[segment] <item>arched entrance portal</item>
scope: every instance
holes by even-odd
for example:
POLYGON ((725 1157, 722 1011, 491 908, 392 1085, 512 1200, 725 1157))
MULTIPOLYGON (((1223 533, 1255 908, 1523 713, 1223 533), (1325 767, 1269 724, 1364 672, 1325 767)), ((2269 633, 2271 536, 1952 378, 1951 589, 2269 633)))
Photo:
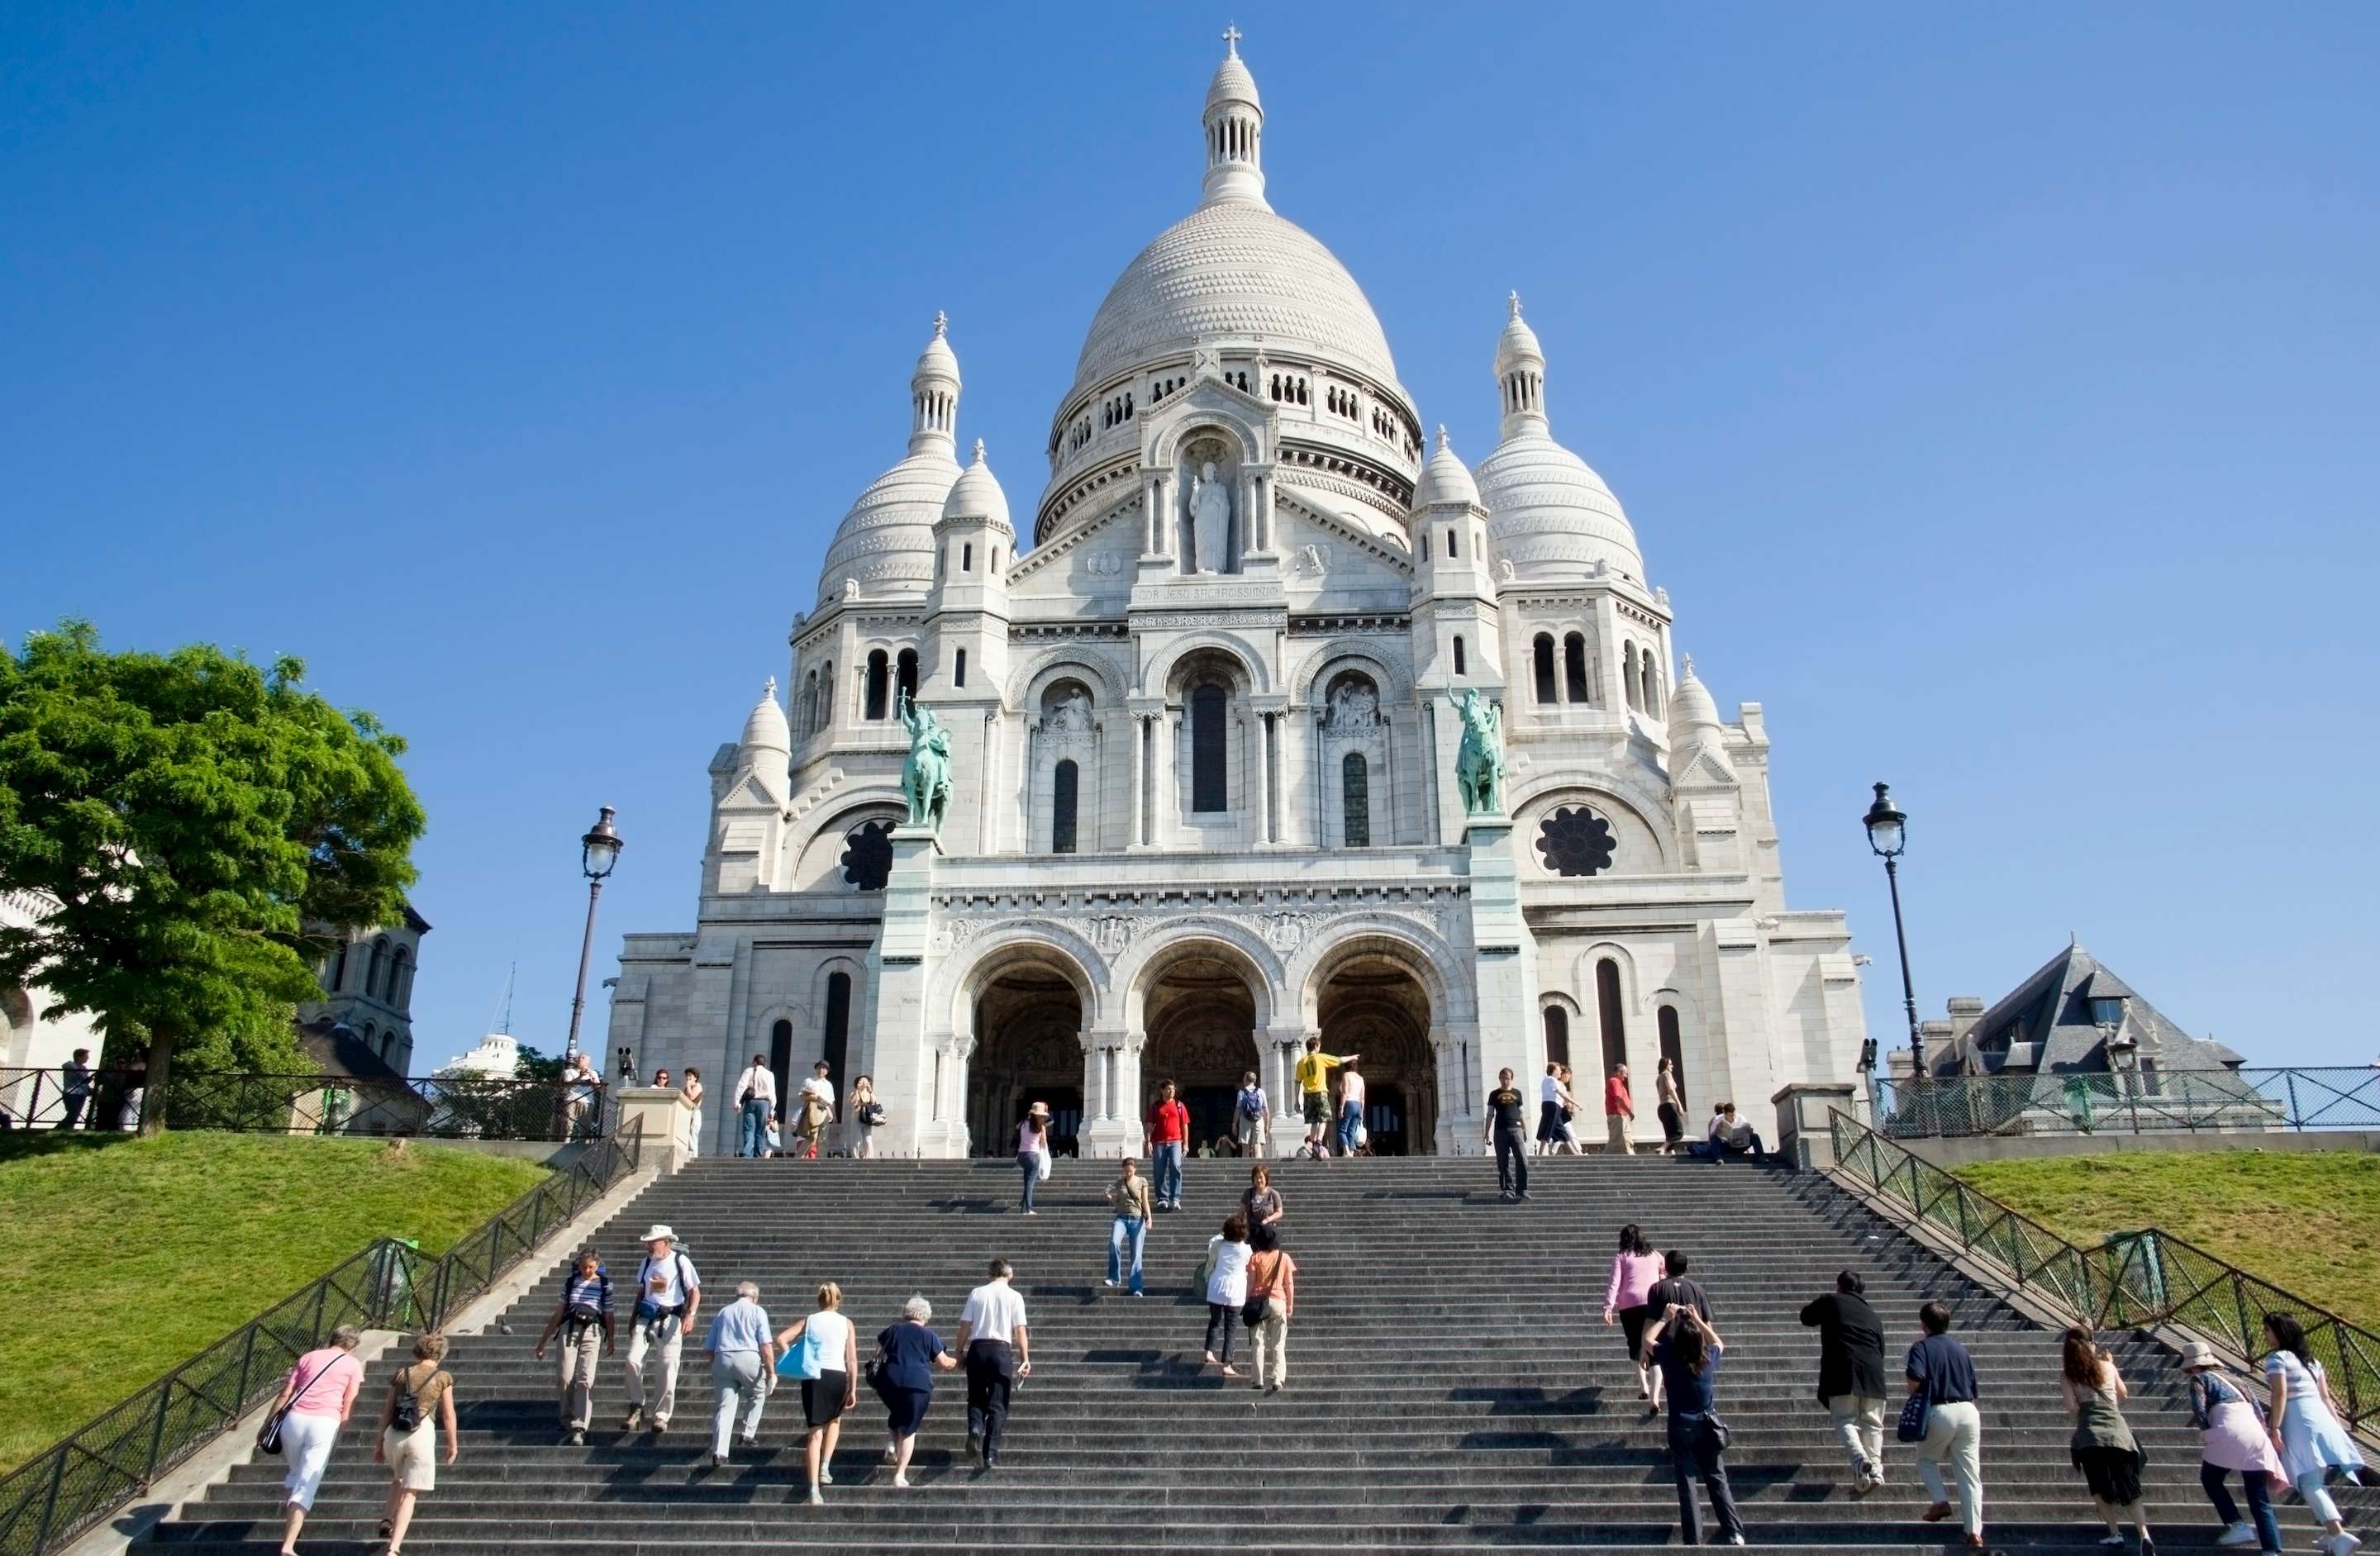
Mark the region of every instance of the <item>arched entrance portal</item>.
POLYGON ((1075 986, 1055 968, 1028 963, 1011 968, 987 985, 977 1000, 975 1029, 978 1045, 970 1062, 967 1116, 973 1149, 978 1155, 1006 1156, 1014 1151, 1017 1127, 1033 1100, 1048 1102, 1052 1114, 1050 1140, 1056 1155, 1076 1154, 1082 1123, 1084 1056, 1081 1041, 1082 1006, 1075 986))
POLYGON ((1357 950, 1337 963, 1320 990, 1318 1012, 1325 1052, 1358 1055, 1366 1085, 1366 1122, 1371 1152, 1378 1155, 1427 1154, 1433 1148, 1438 1104, 1436 1069, 1428 1039, 1430 1016, 1428 996, 1416 976, 1391 953, 1357 950))
POLYGON ((1148 1039, 1142 1055, 1143 1111, 1154 1102, 1164 1081, 1173 1080, 1190 1114, 1191 1147, 1229 1136, 1234 1098, 1244 1074, 1261 1070, 1254 1034, 1256 1002, 1245 976, 1235 965, 1215 954, 1193 951, 1169 963, 1150 987, 1143 1011, 1148 1039))

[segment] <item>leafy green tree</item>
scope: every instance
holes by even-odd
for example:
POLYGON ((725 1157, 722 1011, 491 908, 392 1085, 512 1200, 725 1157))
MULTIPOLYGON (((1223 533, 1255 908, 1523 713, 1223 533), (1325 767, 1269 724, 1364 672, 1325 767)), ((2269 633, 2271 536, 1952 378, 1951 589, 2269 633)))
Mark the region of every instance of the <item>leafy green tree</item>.
POLYGON ((559 1081, 563 1074, 565 1060, 560 1055, 548 1056, 531 1044, 517 1044, 515 1074, 517 1078, 559 1081))
POLYGON ((93 1013, 108 1034, 111 1054, 148 1053, 146 1132, 163 1129, 175 1057, 184 1047, 234 1052, 294 1003, 320 997, 312 966, 329 945, 316 936, 393 920, 416 873, 408 855, 426 821, 395 760, 406 746, 364 712, 344 712, 302 686, 303 663, 282 657, 266 670, 208 644, 162 653, 104 651, 91 625, 71 619, 0 654, 0 889, 42 892, 59 906, 33 929, 0 930, 0 978, 49 990, 62 1011, 93 1013))

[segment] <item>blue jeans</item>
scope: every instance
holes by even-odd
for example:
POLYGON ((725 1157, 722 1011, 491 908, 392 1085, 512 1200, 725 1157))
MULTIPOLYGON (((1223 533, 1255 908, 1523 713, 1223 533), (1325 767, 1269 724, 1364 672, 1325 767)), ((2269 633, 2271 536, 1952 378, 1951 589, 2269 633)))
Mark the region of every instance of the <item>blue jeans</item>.
POLYGON ((1151 1150, 1154 1197, 1157 1204, 1178 1207, 1182 1191, 1184 1146, 1180 1142, 1168 1142, 1154 1146, 1151 1150))
POLYGON ((1038 1152, 1019 1151, 1016 1158, 1022 1177, 1022 1200, 1020 1210, 1031 1213, 1035 1207, 1035 1197, 1038 1180, 1040 1159, 1038 1152))
POLYGON ((1363 1112, 1361 1103, 1344 1102, 1342 1107, 1337 1127, 1340 1150, 1342 1155, 1352 1155, 1356 1148, 1356 1135, 1362 1121, 1363 1112))
POLYGON ((765 1149, 767 1127, 773 1108, 766 1099, 753 1097, 747 1099, 742 1107, 738 1155, 747 1157, 759 1157, 765 1149))
MULTIPOLYGON (((2271 1498, 2270 1477, 2264 1472, 2241 1472, 2242 1484, 2264 1552, 2279 1552, 2285 1549, 2271 1498)), ((2202 1463, 2201 1473, 2202 1487, 2227 1526, 2240 1523, 2239 1508, 2224 1484, 2231 1472, 2209 1463, 2202 1463)))
POLYGON ((1144 1293, 1143 1257, 1147 1222, 1140 1218, 1119 1216, 1112 1221, 1107 1278, 1111 1286, 1123 1279, 1121 1252, 1128 1242, 1131 1252, 1129 1288, 1135 1296, 1144 1293))

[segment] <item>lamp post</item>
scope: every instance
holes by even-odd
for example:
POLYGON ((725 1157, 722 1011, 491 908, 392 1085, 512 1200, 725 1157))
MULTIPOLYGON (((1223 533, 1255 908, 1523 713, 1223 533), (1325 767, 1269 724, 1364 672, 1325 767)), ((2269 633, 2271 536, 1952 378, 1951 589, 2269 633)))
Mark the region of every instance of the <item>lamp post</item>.
POLYGON ((2138 1107, 2138 1039, 2124 1032, 2128 1003, 2120 996, 2095 996, 2089 1002, 2091 1016, 2102 1038, 2111 1072, 2124 1090, 2132 1134, 2139 1134, 2138 1107))
POLYGON ((1874 784, 1875 797, 1863 821, 1872 850, 1884 860, 1893 909, 1912 1064, 1912 1081, 1925 1079, 1925 1057, 1914 998, 1901 905, 1898 891, 1897 860, 1905 848, 1905 815, 1890 802, 1887 783, 1874 784))
POLYGON ((614 808, 601 807, 597 823, 582 837, 582 872, 589 883, 589 905, 565 1048, 565 1062, 578 1053, 580 1026, 598 900, 604 880, 612 870, 625 844, 613 826, 614 808))

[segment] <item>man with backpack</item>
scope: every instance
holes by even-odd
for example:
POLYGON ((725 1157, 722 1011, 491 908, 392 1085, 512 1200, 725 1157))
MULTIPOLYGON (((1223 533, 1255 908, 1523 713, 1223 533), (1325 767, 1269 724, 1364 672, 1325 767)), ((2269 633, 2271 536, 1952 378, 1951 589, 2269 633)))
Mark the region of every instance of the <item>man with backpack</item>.
POLYGON ((625 1365, 628 1404, 624 1428, 633 1430, 648 1421, 655 1433, 666 1432, 673 1411, 684 1335, 692 1328, 700 1301, 699 1276, 685 1254, 677 1248, 674 1231, 666 1224, 656 1224, 642 1237, 648 1251, 639 1268, 633 1333, 625 1365), (649 1385, 646 1368, 649 1355, 654 1362, 654 1375, 649 1385))
POLYGON ((580 1249, 565 1280, 558 1308, 539 1338, 533 1355, 542 1362, 548 1344, 560 1335, 557 1411, 567 1445, 583 1446, 592 1414, 592 1395, 600 1355, 607 1357, 614 1353, 614 1338, 612 1282, 593 1247, 580 1249))
POLYGON ((1246 1072, 1235 1098, 1232 1129, 1232 1136, 1242 1156, 1269 1157, 1269 1103, 1256 1072, 1246 1072))
POLYGON ((734 1098, 740 1123, 737 1156, 759 1158, 768 1152, 767 1132, 774 1115, 777 1096, 774 1074, 768 1068, 765 1055, 755 1052, 750 1065, 739 1079, 734 1098))

